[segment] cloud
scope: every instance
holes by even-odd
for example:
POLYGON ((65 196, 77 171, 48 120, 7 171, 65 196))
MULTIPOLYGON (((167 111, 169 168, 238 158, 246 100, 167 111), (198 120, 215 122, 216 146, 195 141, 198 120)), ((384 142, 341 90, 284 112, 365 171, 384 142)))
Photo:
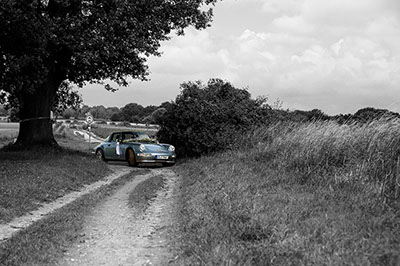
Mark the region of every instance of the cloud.
POLYGON ((186 36, 175 37, 170 41, 162 44, 162 57, 149 59, 152 81, 147 83, 133 82, 132 92, 144 102, 149 103, 156 98, 157 103, 175 98, 179 90, 179 84, 185 81, 200 80, 206 81, 210 78, 219 77, 232 82, 235 87, 248 87, 253 96, 268 95, 273 99, 280 98, 285 103, 285 107, 308 109, 318 108, 331 114, 350 112, 354 112, 359 108, 367 106, 386 107, 400 98, 398 87, 400 80, 400 1, 396 0, 264 0, 228 1, 217 2, 215 24, 209 30, 203 31, 187 30, 186 36))
POLYGON ((344 26, 347 28, 361 25, 374 18, 379 11, 386 8, 383 0, 354 0, 350 1, 346 0, 324 1, 318 0, 306 0, 301 8, 302 15, 305 19, 321 26, 340 27, 344 26))
POLYGON ((271 14, 276 14, 293 15, 298 14, 300 8, 303 4, 304 0, 271 0, 267 1, 260 1, 262 4, 261 10, 266 13, 271 14))
POLYGON ((280 17, 273 20, 272 25, 273 25, 278 29, 287 32, 297 34, 308 34, 314 31, 314 25, 313 25, 309 23, 301 16, 296 16, 290 17, 285 15, 285 16, 280 17))

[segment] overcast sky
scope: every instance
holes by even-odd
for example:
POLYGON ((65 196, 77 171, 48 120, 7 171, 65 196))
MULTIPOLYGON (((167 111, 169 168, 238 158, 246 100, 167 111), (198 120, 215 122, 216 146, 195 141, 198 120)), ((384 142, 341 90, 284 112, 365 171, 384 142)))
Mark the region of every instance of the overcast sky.
POLYGON ((214 8, 214 20, 211 27, 202 31, 188 29, 183 37, 174 36, 172 40, 162 43, 162 57, 148 59, 151 74, 149 82, 133 81, 129 87, 121 88, 115 93, 107 92, 99 86, 92 85, 80 90, 87 105, 122 106, 133 101, 144 106, 157 105, 165 101, 174 100, 180 91, 179 86, 182 82, 200 80, 207 82, 209 78, 221 78, 230 82, 237 88, 247 87, 254 98, 260 95, 268 96, 270 105, 278 99, 283 102, 283 108, 306 110, 317 108, 328 114, 353 113, 359 109, 367 106, 389 109, 400 113, 400 0, 226 0, 218 3, 214 8))

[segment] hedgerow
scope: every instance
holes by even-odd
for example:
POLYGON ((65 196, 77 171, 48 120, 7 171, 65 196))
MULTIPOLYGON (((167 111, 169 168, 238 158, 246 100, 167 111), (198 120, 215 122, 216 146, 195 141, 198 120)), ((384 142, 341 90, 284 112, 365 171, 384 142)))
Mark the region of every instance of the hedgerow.
POLYGON ((160 129, 157 135, 158 139, 162 142, 170 143, 178 147, 177 151, 180 156, 197 156, 223 150, 230 148, 232 144, 238 135, 252 127, 266 122, 266 117, 271 108, 266 104, 266 98, 252 99, 250 93, 245 89, 240 89, 236 88, 229 83, 220 79, 210 79, 206 86, 200 82, 189 82, 181 84, 181 93, 177 96, 176 100, 169 105, 166 112, 155 121, 160 125, 160 129))

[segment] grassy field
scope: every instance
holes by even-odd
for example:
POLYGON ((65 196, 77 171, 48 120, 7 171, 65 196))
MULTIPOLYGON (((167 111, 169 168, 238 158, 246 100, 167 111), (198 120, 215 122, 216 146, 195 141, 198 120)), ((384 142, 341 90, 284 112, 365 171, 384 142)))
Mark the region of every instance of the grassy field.
POLYGON ((182 265, 376 265, 400 265, 400 206, 399 202, 400 170, 400 122, 396 120, 386 121, 382 120, 365 125, 348 125, 342 126, 329 122, 318 122, 307 124, 283 124, 254 130, 238 142, 238 149, 189 161, 179 165, 175 168, 182 177, 178 231, 180 236, 176 241, 181 255, 175 264, 182 265))
POLYGON ((99 180, 110 173, 106 164, 96 160, 89 150, 87 144, 64 128, 62 131, 55 130, 55 136, 60 145, 66 147, 72 147, 75 149, 66 149, 59 151, 45 149, 21 152, 0 150, 0 222, 4 223, 10 221, 14 218, 35 209, 42 204, 53 200, 70 192, 78 189, 85 185, 99 180))
POLYGON ((0 145, 3 144, 5 144, 11 141, 16 138, 17 138, 19 129, 19 123, 10 123, 0 122, 0 145))

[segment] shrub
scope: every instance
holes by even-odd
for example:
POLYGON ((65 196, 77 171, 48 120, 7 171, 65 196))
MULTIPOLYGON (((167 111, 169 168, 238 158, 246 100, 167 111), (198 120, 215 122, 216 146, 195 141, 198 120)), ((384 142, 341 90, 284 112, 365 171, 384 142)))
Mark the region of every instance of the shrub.
POLYGON ((131 127, 131 123, 129 121, 125 121, 121 123, 121 126, 127 127, 131 127))
POLYGON ((162 116, 157 122, 161 127, 157 135, 158 139, 163 142, 169 143, 178 146, 177 152, 182 156, 196 156, 222 150, 229 148, 234 139, 241 133, 253 126, 265 123, 265 114, 269 112, 270 108, 265 103, 266 99, 251 99, 250 93, 244 89, 238 89, 234 87, 229 83, 218 79, 211 79, 206 86, 199 82, 189 82, 181 85, 182 90, 174 102, 170 104, 162 116))
POLYGON ((62 125, 63 123, 64 122, 59 121, 55 123, 54 124, 54 128, 56 129, 62 125))

